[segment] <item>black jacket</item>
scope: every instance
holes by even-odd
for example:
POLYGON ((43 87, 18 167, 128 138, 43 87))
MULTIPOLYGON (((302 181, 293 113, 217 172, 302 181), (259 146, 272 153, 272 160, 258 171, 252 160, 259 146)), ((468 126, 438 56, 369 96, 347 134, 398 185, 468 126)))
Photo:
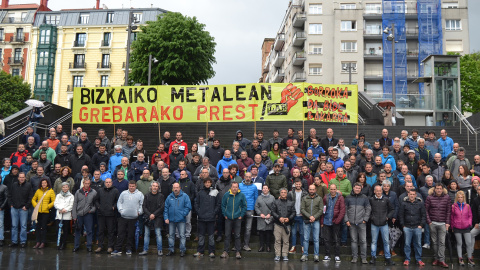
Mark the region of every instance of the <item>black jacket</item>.
POLYGON ((3 210, 4 210, 6 206, 7 208, 8 202, 9 191, 7 186, 2 184, 1 186, 0 184, 0 209, 3 210))
POLYGON ((184 160, 185 160, 184 154, 181 152, 179 152, 176 154, 172 152, 169 156, 170 164, 170 173, 171 173, 179 168, 178 167, 179 161, 184 160))
POLYGON ((97 214, 101 216, 115 216, 117 209, 117 202, 119 197, 119 193, 118 189, 113 186, 109 188, 104 187, 98 190, 96 201, 95 203, 96 203, 97 214))
POLYGON ((373 225, 378 226, 383 226, 387 224, 387 219, 393 218, 395 210, 393 206, 391 205, 390 201, 387 197, 383 196, 379 199, 374 194, 374 196, 370 198, 370 203, 372 211, 371 212, 371 220, 373 225))
POLYGON ((145 196, 143 203, 143 207, 144 217, 146 220, 150 220, 149 218, 151 214, 155 214, 154 224, 155 228, 160 228, 163 224, 163 216, 165 205, 165 198, 162 193, 153 194, 151 192, 146 195, 145 196))
POLYGON ((188 177, 186 178, 177 180, 180 185, 181 190, 189 196, 191 203, 193 203, 195 198, 196 192, 195 185, 188 177))
POLYGON ((161 177, 157 180, 160 184, 160 193, 162 193, 165 199, 166 198, 172 193, 172 186, 176 181, 171 175, 167 180, 163 180, 163 177, 159 176, 161 177))
POLYGON ((272 208, 272 215, 274 218, 274 222, 279 225, 283 225, 282 224, 279 220, 281 217, 290 219, 289 220, 289 224, 291 223, 295 217, 296 213, 295 208, 295 202, 287 199, 283 200, 279 198, 278 199, 274 201, 272 208))
POLYGON ((215 168, 217 164, 223 157, 224 155, 224 150, 222 147, 214 148, 213 146, 206 149, 205 156, 209 158, 209 161, 215 168))
POLYGON ((473 226, 480 223, 480 197, 476 197, 471 204, 472 214, 472 226, 473 226))
POLYGON ((79 157, 76 152, 75 154, 71 155, 70 158, 72 172, 71 175, 76 175, 77 173, 81 173, 81 170, 84 165, 87 165, 89 168, 90 170, 91 166, 91 160, 90 156, 89 156, 84 153, 79 157))
POLYGON ((400 204, 399 215, 398 215, 401 225, 410 228, 416 228, 419 226, 425 227, 426 221, 426 212, 423 200, 417 197, 414 202, 411 202, 407 195, 400 204))
POLYGON ((68 153, 62 154, 57 154, 54 160, 54 164, 58 164, 57 163, 61 164, 62 167, 66 166, 70 167, 72 166, 71 159, 71 154, 67 152, 68 153))
POLYGON ((104 186, 104 181, 100 179, 97 183, 93 178, 91 182, 91 188, 95 190, 98 194, 99 190, 103 188, 104 186))
POLYGON ((9 202, 9 206, 10 205, 17 209, 21 208, 25 206, 27 209, 32 206, 31 205, 31 201, 33 197, 33 190, 31 184, 25 181, 22 185, 18 182, 13 183, 10 191, 8 195, 9 202))
POLYGON ((103 162, 107 164, 107 169, 108 167, 110 156, 106 150, 105 153, 103 155, 99 152, 98 152, 93 155, 91 160, 92 164, 91 168, 92 172, 95 170, 100 170, 100 163, 103 162))
POLYGON ((194 206, 196 211, 198 215, 198 220, 205 222, 212 222, 216 220, 216 214, 219 212, 222 199, 219 195, 218 191, 212 187, 208 189, 203 186, 198 192, 197 197, 196 195, 194 206))

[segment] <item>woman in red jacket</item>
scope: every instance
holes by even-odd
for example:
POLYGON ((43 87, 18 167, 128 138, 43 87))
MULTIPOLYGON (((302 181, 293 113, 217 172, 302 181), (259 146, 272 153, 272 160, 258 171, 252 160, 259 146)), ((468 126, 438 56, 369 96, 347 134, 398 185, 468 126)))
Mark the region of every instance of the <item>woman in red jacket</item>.
POLYGON ((470 232, 472 224, 472 212, 470 206, 465 201, 465 195, 463 191, 457 191, 454 204, 452 205, 451 218, 451 226, 455 236, 457 244, 457 252, 459 259, 459 265, 464 266, 465 264, 463 259, 462 250, 462 236, 465 240, 465 242, 468 258, 468 264, 473 267, 475 264, 473 260, 473 245, 470 232))

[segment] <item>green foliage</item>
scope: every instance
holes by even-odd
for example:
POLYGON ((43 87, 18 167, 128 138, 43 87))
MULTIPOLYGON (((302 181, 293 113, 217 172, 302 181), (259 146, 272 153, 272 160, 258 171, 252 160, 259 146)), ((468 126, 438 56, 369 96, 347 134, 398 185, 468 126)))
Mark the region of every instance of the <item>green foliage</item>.
POLYGON ((178 13, 169 12, 165 14, 160 15, 156 21, 148 22, 146 26, 142 26, 137 36, 137 40, 132 43, 132 50, 130 68, 132 69, 130 77, 132 82, 146 85, 148 81, 148 69, 149 55, 158 60, 157 64, 152 62, 151 85, 161 85, 162 81, 170 85, 185 85, 206 84, 208 79, 212 78, 215 74, 212 65, 216 60, 214 56, 216 43, 214 42, 214 38, 210 36, 209 32, 204 30, 205 25, 198 22, 195 17, 191 18, 178 13))
POLYGON ((460 59, 460 65, 461 87, 462 111, 467 112, 475 113, 480 112, 480 51, 475 53, 463 55, 460 59))
POLYGON ((24 102, 31 97, 31 85, 23 81, 22 77, 18 76, 13 76, 1 70, 0 75, 0 114, 6 117, 28 106, 24 102))

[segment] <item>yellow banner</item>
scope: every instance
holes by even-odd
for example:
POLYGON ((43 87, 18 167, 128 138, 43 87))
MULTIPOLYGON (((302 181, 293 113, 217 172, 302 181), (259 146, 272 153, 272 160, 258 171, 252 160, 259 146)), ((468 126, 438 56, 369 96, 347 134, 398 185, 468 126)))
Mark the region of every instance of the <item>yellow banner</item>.
POLYGON ((296 84, 248 84, 197 86, 140 86, 96 88, 75 88, 73 102, 73 123, 107 124, 112 123, 131 124, 138 123, 201 122, 294 121, 313 121, 357 123, 358 119, 358 90, 356 85, 327 85, 300 83, 296 84))

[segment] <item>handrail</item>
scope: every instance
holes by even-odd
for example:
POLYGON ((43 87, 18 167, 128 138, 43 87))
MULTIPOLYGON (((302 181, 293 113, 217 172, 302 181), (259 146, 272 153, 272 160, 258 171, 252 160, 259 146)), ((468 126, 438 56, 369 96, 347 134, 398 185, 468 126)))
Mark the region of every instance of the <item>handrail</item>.
POLYGON ((477 150, 478 152, 478 139, 477 141, 478 133, 478 129, 473 128, 473 127, 467 119, 455 105, 453 107, 453 111, 459 119, 460 121, 460 126, 459 124, 460 132, 461 135, 462 131, 462 123, 464 124, 467 129, 467 144, 470 145, 469 135, 471 134, 475 135, 476 152, 477 150))
POLYGON ((359 115, 361 114, 358 114, 358 120, 361 124, 365 125, 365 119, 362 119, 364 118, 359 115))
MULTIPOLYGON (((19 126, 23 123, 27 121, 25 117, 23 117, 18 120, 12 123, 7 124, 9 129, 14 129, 19 126)), ((50 109, 51 109, 52 106, 49 104, 45 105, 47 106, 40 108, 41 112, 44 112, 50 109)))
POLYGON ((57 120, 51 123, 48 127, 48 129, 53 128, 51 127, 55 127, 59 124, 72 117, 72 113, 73 113, 71 110, 70 112, 63 116, 57 120))
POLYGON ((368 103, 367 100, 366 101, 362 95, 358 95, 359 100, 367 107, 371 110, 373 109, 373 106, 368 103))

